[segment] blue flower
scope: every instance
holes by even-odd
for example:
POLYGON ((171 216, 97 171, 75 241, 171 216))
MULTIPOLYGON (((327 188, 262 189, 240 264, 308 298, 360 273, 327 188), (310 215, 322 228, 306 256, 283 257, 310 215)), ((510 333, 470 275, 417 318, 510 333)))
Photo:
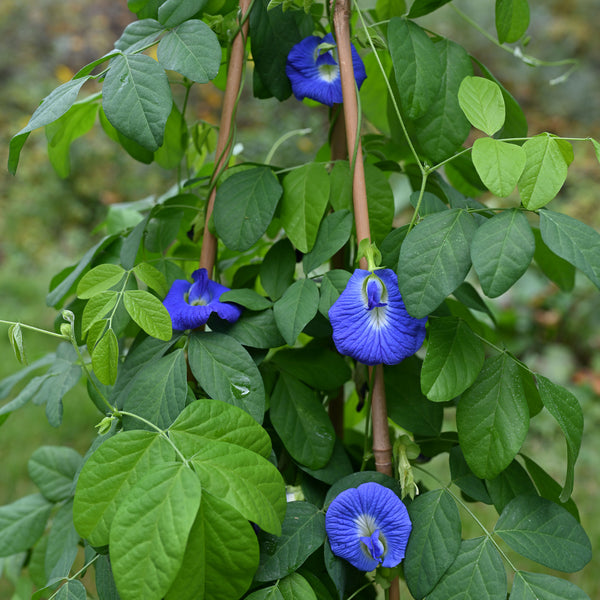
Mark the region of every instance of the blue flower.
POLYGON ((399 291, 397 276, 391 269, 379 269, 373 272, 357 268, 350 279, 345 289, 329 310, 329 316, 333 331, 333 340, 339 352, 367 365, 373 365, 381 363, 390 365, 399 363, 405 358, 415 353, 423 343, 427 318, 417 319, 408 314, 399 291))
POLYGON ((233 303, 218 301, 221 295, 230 289, 208 278, 207 269, 198 269, 192 273, 193 284, 186 280, 175 280, 163 302, 172 319, 173 329, 181 331, 198 328, 206 323, 213 311, 221 318, 233 323, 241 316, 242 308, 233 303))
MULTIPOLYGON (((286 69, 286 73, 290 81, 294 95, 300 101, 306 97, 330 106, 343 101, 339 67, 337 60, 337 48, 327 48, 327 45, 336 45, 331 33, 324 37, 310 36, 304 39, 293 47, 288 54, 286 69), (323 43, 324 47, 320 47, 323 43)), ((364 63, 355 48, 351 46, 354 73, 358 89, 366 78, 364 63)))
POLYGON ((374 482, 368 482, 342 492, 331 502, 326 513, 326 530, 332 552, 337 556, 343 558, 362 571, 372 571, 379 565, 390 568, 396 566, 403 560, 412 525, 405 505, 391 489, 374 482))

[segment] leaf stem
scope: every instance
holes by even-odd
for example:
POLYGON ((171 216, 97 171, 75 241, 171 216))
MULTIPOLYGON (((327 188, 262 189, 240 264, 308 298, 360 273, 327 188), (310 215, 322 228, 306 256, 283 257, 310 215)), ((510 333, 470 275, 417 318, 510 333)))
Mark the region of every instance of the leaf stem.
POLYGON ((313 131, 309 128, 302 129, 298 129, 287 132, 277 139, 269 151, 265 159, 264 165, 270 165, 272 159, 275 153, 280 146, 286 141, 290 138, 297 135, 306 135, 311 133, 313 131))
POLYGON ((70 339, 62 334, 61 334, 29 325, 19 322, 9 321, 0 319, 0 323, 12 326, 13 325, 18 325, 22 328, 41 333, 64 340, 68 341, 70 339))

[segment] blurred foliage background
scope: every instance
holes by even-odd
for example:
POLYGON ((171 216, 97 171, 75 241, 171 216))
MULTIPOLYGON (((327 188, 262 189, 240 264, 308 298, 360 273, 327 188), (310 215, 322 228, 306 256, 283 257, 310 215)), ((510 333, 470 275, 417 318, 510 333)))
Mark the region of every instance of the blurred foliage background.
MULTIPOLYGON (((16 178, 5 170, 10 137, 25 125, 40 100, 85 64, 108 52, 132 17, 125 0, 101 3, 90 0, 2 0, 0 7, 0 243, 0 318, 51 328, 57 311, 45 306, 44 298, 51 276, 80 257, 93 242, 90 233, 113 203, 132 201, 167 189, 175 175, 156 166, 139 164, 112 143, 98 126, 71 146, 71 176, 60 180, 48 162, 44 132, 36 130, 26 143, 16 178)), ((452 8, 452 3, 487 32, 495 36, 493 0, 456 0, 423 20, 424 25, 459 42, 484 63, 515 96, 527 115, 531 134, 547 131, 567 137, 600 137, 600 13, 597 0, 530 0, 532 16, 526 53, 546 62, 577 59, 577 67, 570 73, 571 65, 532 67, 494 45, 452 8)), ((583 405, 587 425, 578 464, 574 496, 594 549, 600 548, 600 520, 596 518, 600 499, 600 436, 594 435, 600 426, 600 317, 598 292, 585 277, 578 275, 575 293, 566 295, 531 268, 510 292, 491 303, 507 345, 533 369, 572 389, 583 405)), ((65 444, 85 453, 99 415, 82 390, 72 392, 66 399, 63 425, 55 431, 46 423, 43 409, 32 405, 15 412, 0 429, 0 505, 34 491, 27 475, 27 460, 35 448, 43 444, 65 444)), ((311 133, 287 141, 277 152, 276 163, 284 165, 298 164, 317 151, 327 138, 327 109, 310 108, 295 101, 253 101, 249 77, 237 122, 242 155, 261 161, 283 131, 310 127, 311 133)), ((577 143, 567 182, 552 207, 600 229, 600 168, 590 143, 577 143)), ((565 444, 557 424, 544 412, 535 418, 523 452, 536 457, 560 482, 564 476, 565 444)), ((210 84, 195 87, 190 107, 195 117, 217 125, 222 93, 210 84)), ((600 582, 593 564, 568 577, 594 598, 600 598, 600 582)), ((56 348, 54 339, 26 331, 25 341, 30 361, 56 348)), ((4 330, 0 325, 0 378, 19 369, 4 330)), ((12 598, 12 586, 5 580, 0 580, 0 600, 12 598)))

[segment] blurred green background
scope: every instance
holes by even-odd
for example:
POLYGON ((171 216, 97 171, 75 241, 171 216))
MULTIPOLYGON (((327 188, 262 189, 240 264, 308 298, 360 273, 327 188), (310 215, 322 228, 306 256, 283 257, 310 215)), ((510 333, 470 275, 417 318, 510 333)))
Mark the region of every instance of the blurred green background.
MULTIPOLYGON (((16 178, 5 171, 9 138, 25 125, 40 100, 85 64, 108 52, 126 25, 134 19, 125 0, 1 0, 0 15, 0 318, 50 328, 57 313, 43 302, 51 276, 78 259, 93 242, 90 232, 113 203, 136 200, 167 188, 173 180, 172 173, 136 162, 112 144, 98 126, 71 147, 71 176, 60 180, 48 162, 44 132, 34 131, 24 148, 16 178)), ((489 42, 448 5, 420 22, 462 44, 493 71, 518 100, 527 115, 531 134, 547 131, 569 137, 600 137, 600 17, 597 0, 530 0, 532 10, 531 41, 524 51, 547 62, 575 57, 579 64, 565 82, 551 86, 550 81, 565 74, 571 65, 532 68, 489 42)), ((493 303, 507 345, 535 370, 572 389, 582 403, 587 423, 578 465, 574 496, 594 549, 600 548, 600 465, 600 436, 595 434, 600 425, 600 295, 586 278, 578 275, 575 294, 565 295, 532 268, 510 292, 493 303)), ((66 397, 63 426, 53 430, 45 420, 43 408, 30 405, 14 413, 0 429, 0 505, 35 491, 27 475, 27 461, 34 449, 43 444, 65 444, 85 453, 100 417, 81 387, 66 397)), ((302 155, 314 153, 326 139, 326 109, 305 107, 294 100, 258 102, 252 99, 250 76, 237 125, 245 156, 261 161, 281 132, 310 126, 312 134, 290 140, 277 153, 280 164, 303 163, 302 155)), ((567 182, 552 206, 600 229, 600 168, 590 143, 577 143, 567 182)), ((544 413, 535 418, 523 451, 539 460, 554 477, 562 481, 566 456, 564 439, 553 419, 544 413)), ((195 92, 191 106, 195 117, 217 124, 222 93, 210 84, 195 92)), ((494 35, 494 0, 455 0, 453 4, 494 35)), ((568 577, 594 598, 600 598, 600 581, 595 570, 597 562, 568 577)), ((55 339, 26 331, 25 344, 30 361, 56 348, 55 339)), ((8 327, 0 324, 0 378, 19 369, 5 333, 8 327)), ((13 586, 0 578, 0 600, 12 598, 13 586)))

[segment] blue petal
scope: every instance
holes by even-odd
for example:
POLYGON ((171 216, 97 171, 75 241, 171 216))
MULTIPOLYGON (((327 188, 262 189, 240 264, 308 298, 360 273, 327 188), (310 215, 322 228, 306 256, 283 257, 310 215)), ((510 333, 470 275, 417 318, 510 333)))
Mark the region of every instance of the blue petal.
POLYGON ((212 311, 208 306, 204 305, 193 306, 186 302, 186 296, 189 292, 191 285, 187 280, 175 280, 163 302, 164 306, 170 314, 174 330, 183 331, 189 329, 194 329, 203 325, 207 322, 212 311))
POLYGON ((396 364, 415 353, 422 345, 425 335, 426 318, 416 319, 409 315, 405 308, 398 288, 397 275, 390 269, 379 269, 374 272, 385 287, 385 292, 380 295, 387 305, 369 308, 368 282, 364 281, 371 276, 371 272, 357 268, 350 279, 345 289, 329 311, 329 316, 333 330, 333 340, 339 352, 367 365, 384 364, 396 364))
POLYGON ((412 526, 405 506, 392 490, 374 482, 361 484, 358 488, 349 488, 338 495, 331 503, 326 514, 326 529, 330 545, 333 553, 347 560, 360 570, 371 571, 379 565, 380 561, 372 556, 368 545, 360 538, 369 538, 375 555, 379 555, 379 539, 383 544, 383 559, 381 563, 383 567, 393 567, 399 564, 405 556, 405 552, 412 526), (378 531, 377 540, 373 540, 373 535, 378 531))
POLYGON ((191 286, 188 293, 188 302, 191 304, 201 299, 205 304, 209 302, 210 298, 207 293, 209 281, 207 270, 203 268, 197 270, 192 273, 192 279, 194 282, 191 286))

